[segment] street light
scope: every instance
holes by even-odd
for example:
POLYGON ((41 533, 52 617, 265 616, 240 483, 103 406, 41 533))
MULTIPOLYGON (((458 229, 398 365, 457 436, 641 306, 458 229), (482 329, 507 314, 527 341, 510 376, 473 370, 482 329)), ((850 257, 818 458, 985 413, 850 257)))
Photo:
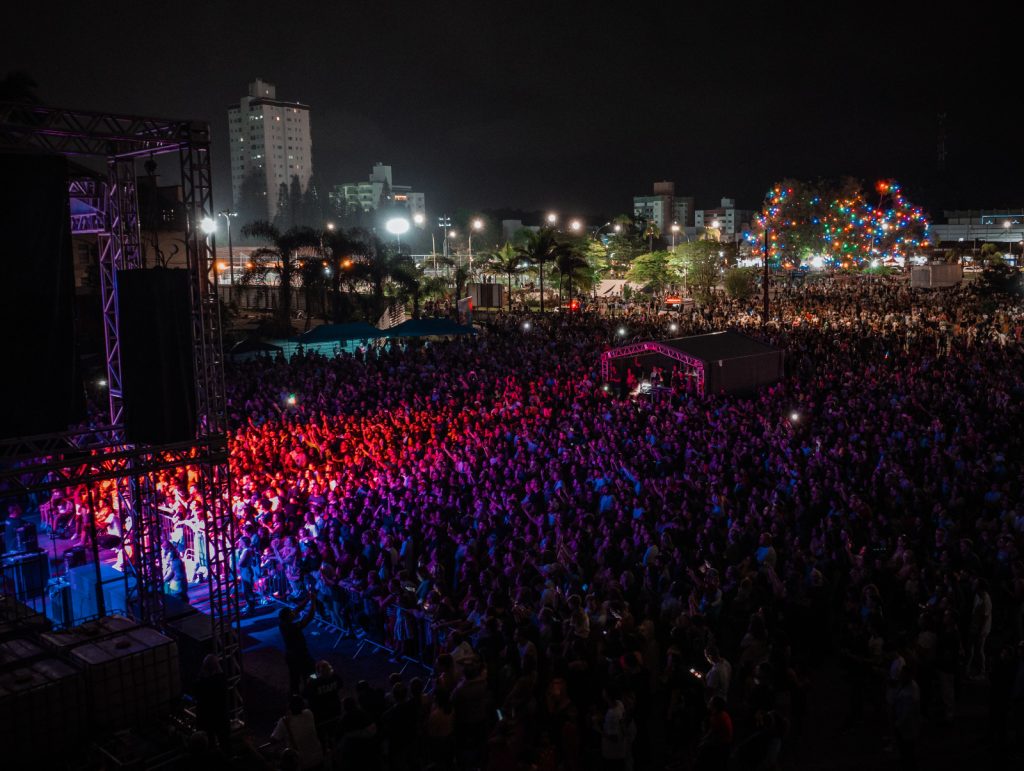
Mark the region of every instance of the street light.
POLYGON ((413 215, 413 221, 418 227, 422 227, 424 224, 426 219, 424 214, 418 212, 413 215))
POLYGON ((400 217, 395 217, 387 221, 385 225, 386 230, 394 235, 395 234, 399 253, 401 253, 401 245, 400 236, 408 231, 410 227, 410 223, 407 219, 400 217))
POLYGON ((472 238, 474 232, 481 232, 484 228, 484 223, 482 219, 478 218, 471 220, 468 239, 469 272, 472 276, 473 266, 472 238))
MULTIPOLYGON (((443 245, 443 256, 447 259, 449 255, 449 246, 448 242, 449 234, 449 230, 451 226, 451 221, 450 217, 446 215, 438 216, 438 228, 441 228, 444 232, 443 245)), ((436 270, 436 258, 435 260, 435 272, 436 270)))
POLYGON ((238 213, 230 210, 223 210, 218 212, 218 216, 224 217, 226 223, 228 239, 229 259, 229 281, 233 293, 234 281, 234 272, 233 249, 232 238, 231 217, 238 217, 238 213))
POLYGON ((553 227, 557 223, 558 219, 558 215, 553 212, 547 214, 546 219, 549 226, 553 227))
POLYGON ((672 234, 672 250, 674 251, 676 247, 676 239, 680 229, 679 223, 671 223, 670 230, 672 234))
POLYGON ((577 233, 582 229, 582 225, 581 220, 575 219, 571 221, 569 226, 572 231, 577 233))

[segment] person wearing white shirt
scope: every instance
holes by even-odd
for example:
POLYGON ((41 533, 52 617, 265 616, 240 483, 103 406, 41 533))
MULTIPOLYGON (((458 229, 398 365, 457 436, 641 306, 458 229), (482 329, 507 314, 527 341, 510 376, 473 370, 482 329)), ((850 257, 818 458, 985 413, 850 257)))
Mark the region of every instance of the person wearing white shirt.
POLYGON ((299 755, 301 769, 315 768, 323 762, 323 751, 317 734, 315 721, 312 711, 307 708, 302 696, 294 695, 290 699, 288 713, 279 719, 271 735, 272 739, 293 750, 299 755))
POLYGON ((711 667, 705 677, 706 695, 708 699, 718 696, 727 701, 732 677, 732 665, 721 656, 716 645, 709 645, 705 651, 705 657, 711 667))

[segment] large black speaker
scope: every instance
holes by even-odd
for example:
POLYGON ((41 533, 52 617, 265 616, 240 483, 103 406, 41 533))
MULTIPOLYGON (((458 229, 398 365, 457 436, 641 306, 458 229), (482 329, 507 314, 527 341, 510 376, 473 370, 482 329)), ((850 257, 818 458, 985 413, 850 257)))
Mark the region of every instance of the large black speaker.
POLYGON ((85 396, 77 359, 74 316, 75 296, 71 243, 67 164, 64 157, 32 154, 2 153, 0 159, 0 281, 5 296, 0 305, 0 328, 5 334, 4 373, 0 378, 0 438, 31 435, 64 430, 85 417, 85 396))
POLYGON ((196 432, 195 380, 192 351, 191 306, 187 271, 162 269, 117 271, 117 293, 125 436, 132 442, 159 444, 194 439, 196 432))

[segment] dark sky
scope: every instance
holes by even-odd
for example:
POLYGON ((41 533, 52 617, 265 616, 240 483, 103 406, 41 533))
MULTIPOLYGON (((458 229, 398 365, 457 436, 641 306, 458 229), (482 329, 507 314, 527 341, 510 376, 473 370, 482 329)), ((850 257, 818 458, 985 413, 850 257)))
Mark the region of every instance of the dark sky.
POLYGON ((900 179, 911 198, 933 207, 1024 204, 1021 24, 971 3, 952 19, 932 3, 925 14, 871 3, 764 4, 747 11, 739 4, 674 2, 618 3, 615 11, 600 11, 597 3, 425 2, 172 2, 22 3, 0 49, 0 72, 25 69, 38 81, 40 98, 54 105, 210 120, 214 131, 215 197, 227 205, 226 111, 256 75, 277 85, 279 98, 311 104, 315 173, 329 184, 366 177, 374 161, 391 162, 397 182, 425 191, 430 212, 507 207, 613 214, 630 209, 632 195, 647 192, 654 180, 667 179, 708 207, 727 194, 753 209, 773 181, 782 177, 891 176, 900 179), (938 114, 946 113, 946 172, 937 171, 938 114))

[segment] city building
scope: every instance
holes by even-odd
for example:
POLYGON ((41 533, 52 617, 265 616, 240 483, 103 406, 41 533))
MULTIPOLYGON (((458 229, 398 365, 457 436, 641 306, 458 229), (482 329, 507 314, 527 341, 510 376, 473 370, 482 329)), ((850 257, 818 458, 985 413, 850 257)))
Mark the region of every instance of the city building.
POLYGON ((369 213, 384 209, 396 209, 403 210, 415 221, 416 215, 422 215, 424 227, 426 219, 425 194, 413 191, 411 186, 397 185, 393 182, 392 167, 379 162, 374 165, 367 181, 346 183, 336 186, 329 194, 331 209, 342 215, 355 211, 369 213))
POLYGON ((697 229, 717 228, 723 236, 734 237, 748 229, 755 215, 755 211, 738 209, 735 204, 735 199, 729 198, 722 198, 718 208, 695 211, 694 224, 697 229))
POLYGON ((943 212, 945 223, 931 225, 930 232, 934 240, 942 244, 961 242, 968 244, 973 251, 979 244, 988 243, 1006 244, 1009 252, 1024 251, 1024 208, 1009 207, 1000 210, 956 210, 943 212))
POLYGON ((633 212, 636 219, 654 223, 664 233, 667 226, 671 225, 673 218, 674 183, 669 181, 654 182, 652 194, 633 197, 633 212))
POLYGON ((677 224, 684 229, 694 227, 695 199, 691 196, 675 196, 675 182, 667 181, 654 182, 651 195, 634 196, 633 201, 633 212, 636 219, 655 223, 662 233, 667 233, 672 224, 677 224))
MULTIPOLYGON (((265 217, 272 221, 277 212, 280 184, 291 186, 293 178, 297 176, 303 193, 307 189, 312 173, 312 159, 309 106, 296 102, 285 102, 277 99, 274 85, 258 79, 249 84, 249 94, 228 110, 233 199, 235 210, 258 209, 251 201, 242 200, 248 195, 257 195, 265 200, 265 217), (255 190, 244 191, 247 179, 255 190)), ((260 211, 246 211, 249 216, 264 214, 260 211)))

